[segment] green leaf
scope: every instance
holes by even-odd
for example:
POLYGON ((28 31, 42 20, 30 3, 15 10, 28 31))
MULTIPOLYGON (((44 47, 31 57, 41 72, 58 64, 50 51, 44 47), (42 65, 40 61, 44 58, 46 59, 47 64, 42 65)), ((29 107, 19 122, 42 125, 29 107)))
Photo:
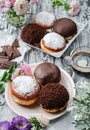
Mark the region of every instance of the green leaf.
POLYGON ((53 7, 58 6, 56 5, 63 6, 66 11, 67 11, 71 8, 69 3, 63 0, 52 0, 53 7))
POLYGON ((13 73, 15 70, 15 66, 11 66, 9 70, 8 69, 8 73, 13 73))
POLYGON ((30 119, 30 122, 34 125, 32 126, 36 129, 34 130, 44 130, 44 126, 41 125, 39 121, 38 121, 36 117, 34 117, 30 119))
POLYGON ((11 81, 12 74, 9 74, 9 72, 6 78, 5 77, 5 82, 11 81))
POLYGON ((9 70, 4 72, 2 76, 0 81, 6 82, 11 81, 12 75, 15 70, 15 66, 13 66, 9 68, 9 70))
POLYGON ((77 88, 77 90, 78 94, 76 96, 73 100, 72 107, 73 105, 73 109, 72 114, 75 118, 74 123, 76 127, 81 128, 81 130, 90 130, 90 82, 89 80, 89 84, 86 88, 86 83, 85 86, 81 87, 81 86, 77 88))
POLYGON ((4 72, 0 80, 0 93, 4 92, 5 88, 4 87, 4 83, 10 81, 11 81, 12 75, 15 70, 15 66, 12 66, 12 68, 11 66, 9 70, 4 72))
POLYGON ((8 73, 6 70, 3 74, 2 79, 1 77, 1 81, 5 81, 6 77, 8 73))
POLYGON ((23 75, 23 71, 21 70, 19 70, 19 74, 22 75, 23 75))
POLYGON ((4 90, 4 87, 3 83, 0 83, 0 94, 4 92, 5 88, 4 90))

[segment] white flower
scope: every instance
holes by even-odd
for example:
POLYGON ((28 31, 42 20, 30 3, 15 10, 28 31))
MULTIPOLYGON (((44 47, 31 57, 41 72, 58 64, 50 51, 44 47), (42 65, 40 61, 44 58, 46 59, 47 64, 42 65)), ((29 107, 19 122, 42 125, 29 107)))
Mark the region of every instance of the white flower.
POLYGON ((15 4, 14 5, 14 11, 15 11, 17 15, 22 15, 26 13, 28 9, 28 1, 26 0, 16 0, 15 4))
POLYGON ((80 11, 80 6, 78 1, 77 0, 73 0, 70 4, 71 8, 68 12, 69 15, 73 16, 78 15, 78 14, 80 11))
POLYGON ((41 123, 42 124, 46 126, 50 125, 49 124, 49 120, 43 115, 41 115, 39 119, 41 123))

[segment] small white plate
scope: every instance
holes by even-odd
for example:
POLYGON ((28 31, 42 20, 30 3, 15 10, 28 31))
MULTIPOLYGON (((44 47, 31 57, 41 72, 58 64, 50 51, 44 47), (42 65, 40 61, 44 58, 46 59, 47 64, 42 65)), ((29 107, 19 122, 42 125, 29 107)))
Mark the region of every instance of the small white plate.
POLYGON ((54 53, 50 53, 43 51, 40 47, 32 45, 28 43, 22 41, 22 42, 31 48, 31 47, 46 53, 57 58, 61 57, 63 54, 73 42, 77 37, 84 29, 87 25, 88 24, 83 24, 79 23, 81 24, 77 24, 78 31, 76 35, 70 40, 69 40, 67 44, 66 42, 66 46, 62 51, 54 53))
MULTIPOLYGON (((19 115, 26 116, 24 117, 29 118, 33 116, 38 116, 45 115, 47 119, 52 120, 57 118, 61 116, 67 112, 68 108, 64 111, 62 113, 58 113, 54 114, 46 112, 41 108, 39 104, 37 104, 27 107, 19 105, 13 101, 11 94, 10 96, 9 88, 9 84, 7 84, 5 88, 5 95, 6 101, 8 105, 11 109, 12 111, 19 115)), ((75 96, 75 85, 72 79, 67 72, 62 69, 60 69, 61 71, 61 79, 60 83, 64 85, 65 86, 69 93, 69 103, 70 105, 72 101, 74 96, 75 96)), ((34 71, 35 67, 39 64, 41 63, 37 63, 35 64, 30 64, 31 70, 32 68, 32 74, 34 71)))

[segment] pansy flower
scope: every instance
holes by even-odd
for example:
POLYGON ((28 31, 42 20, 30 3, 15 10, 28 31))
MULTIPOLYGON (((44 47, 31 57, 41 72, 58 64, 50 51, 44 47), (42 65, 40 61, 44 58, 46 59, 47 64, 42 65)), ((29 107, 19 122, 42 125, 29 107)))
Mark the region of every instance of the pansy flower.
POLYGON ((1 122, 0 123, 0 130, 11 130, 10 123, 11 122, 5 121, 1 122))
POLYGON ((16 116, 18 117, 14 117, 12 120, 11 125, 12 130, 31 130, 32 126, 32 125, 25 117, 21 116, 16 116))

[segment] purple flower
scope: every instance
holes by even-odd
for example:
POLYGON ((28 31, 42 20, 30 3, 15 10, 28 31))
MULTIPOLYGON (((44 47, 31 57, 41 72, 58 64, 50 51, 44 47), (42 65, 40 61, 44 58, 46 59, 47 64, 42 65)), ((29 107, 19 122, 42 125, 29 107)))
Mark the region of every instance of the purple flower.
POLYGON ((10 8, 11 7, 10 2, 9 0, 0 0, 0 12, 7 12, 10 8))
POLYGON ((30 0, 30 3, 33 4, 37 4, 41 1, 39 0, 30 0))
POLYGON ((25 118, 21 116, 16 116, 18 117, 14 117, 12 120, 11 124, 12 130, 30 130, 32 128, 32 124, 25 118))
POLYGON ((10 122, 6 121, 2 121, 4 122, 0 122, 0 130, 11 130, 10 126, 10 122))

